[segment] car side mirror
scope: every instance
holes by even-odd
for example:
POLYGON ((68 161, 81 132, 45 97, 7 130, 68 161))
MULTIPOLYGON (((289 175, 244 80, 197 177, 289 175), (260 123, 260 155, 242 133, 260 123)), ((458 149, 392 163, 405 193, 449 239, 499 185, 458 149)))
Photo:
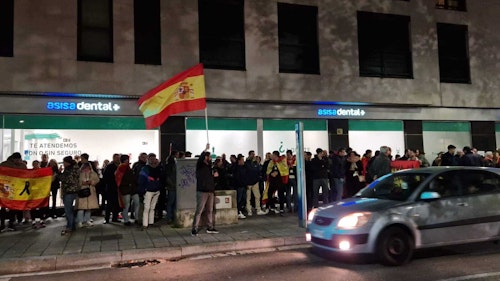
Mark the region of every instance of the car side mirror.
POLYGON ((427 192, 423 192, 420 196, 420 200, 427 201, 433 201, 441 198, 441 196, 438 192, 434 192, 426 191, 427 192))

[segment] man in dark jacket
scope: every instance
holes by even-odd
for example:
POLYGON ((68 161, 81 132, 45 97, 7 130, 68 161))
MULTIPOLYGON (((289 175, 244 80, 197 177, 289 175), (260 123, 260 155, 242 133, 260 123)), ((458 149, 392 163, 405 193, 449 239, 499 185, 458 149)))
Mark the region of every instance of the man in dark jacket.
POLYGON ((481 159, 480 157, 474 154, 472 150, 469 146, 465 146, 463 149, 464 154, 459 160, 459 165, 462 166, 474 166, 478 167, 482 166, 481 159))
POLYGON ((244 155, 238 155, 236 165, 232 166, 233 179, 232 183, 237 192, 237 198, 238 218, 245 219, 246 217, 244 213, 245 209, 246 199, 246 188, 247 170, 245 166, 244 155))
POLYGON ((457 158, 455 155, 456 146, 450 144, 447 148, 449 150, 441 156, 441 166, 456 166, 458 165, 457 158))
POLYGON ((313 207, 317 208, 319 204, 319 188, 322 187, 323 201, 324 204, 328 203, 329 197, 329 192, 328 167, 329 167, 328 160, 325 156, 324 152, 321 148, 317 148, 316 153, 317 153, 314 158, 311 162, 311 169, 313 181, 313 207))
POLYGON ((115 174, 117 169, 120 164, 120 154, 113 154, 113 161, 108 164, 105 169, 103 174, 103 178, 105 183, 105 196, 106 202, 105 219, 105 223, 109 223, 110 216, 112 212, 112 222, 119 222, 118 218, 118 214, 120 211, 118 199, 118 188, 116 183, 115 174))
POLYGON ((332 165, 330 170, 332 181, 334 185, 331 189, 330 194, 330 201, 339 201, 342 199, 344 187, 346 171, 346 148, 342 147, 338 149, 336 154, 331 157, 332 161, 332 165))
POLYGON ((201 154, 197 162, 196 167, 197 191, 197 203, 192 228, 191 235, 197 236, 198 232, 198 228, 202 213, 205 212, 208 226, 207 233, 219 233, 214 227, 213 215, 215 191, 215 184, 212 172, 210 149, 210 145, 208 143, 205 150, 201 154))
POLYGON ((261 168, 260 164, 256 161, 255 152, 251 150, 245 162, 246 174, 245 182, 246 186, 246 208, 248 216, 252 216, 251 195, 253 193, 255 200, 255 207, 257 215, 265 215, 266 213, 261 208, 260 200, 261 198, 261 194, 259 188, 259 182, 261 178, 261 168))
POLYGON ((391 161, 389 157, 389 156, 391 152, 390 148, 386 146, 382 146, 381 148, 380 146, 380 154, 375 158, 373 162, 369 167, 369 174, 373 177, 373 181, 387 174, 391 174, 391 161))

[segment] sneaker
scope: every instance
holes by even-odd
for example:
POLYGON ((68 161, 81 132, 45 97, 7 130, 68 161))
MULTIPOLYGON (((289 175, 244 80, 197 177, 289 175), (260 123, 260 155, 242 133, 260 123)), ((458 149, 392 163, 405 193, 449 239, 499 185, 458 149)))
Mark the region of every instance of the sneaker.
POLYGON ((252 216, 253 214, 252 210, 251 210, 247 212, 247 216, 252 216))
POLYGON ((191 236, 198 236, 198 231, 196 229, 192 229, 191 234, 191 236))
POLYGON ((77 224, 77 228, 82 228, 83 226, 83 222, 82 224, 81 222, 77 224))
POLYGON ((209 228, 205 231, 209 234, 216 234, 220 232, 214 228, 209 228))
POLYGON ((241 212, 239 212, 238 217, 240 219, 246 219, 246 216, 241 212))
POLYGON ((276 214, 280 213, 279 212, 279 210, 277 209, 272 209, 272 211, 276 214))
POLYGON ((87 222, 83 223, 83 227, 88 228, 88 227, 92 227, 95 225, 93 223, 89 221, 90 222, 87 222))
POLYGON ((257 211, 257 215, 265 215, 269 212, 266 210, 267 211, 259 210, 257 211))

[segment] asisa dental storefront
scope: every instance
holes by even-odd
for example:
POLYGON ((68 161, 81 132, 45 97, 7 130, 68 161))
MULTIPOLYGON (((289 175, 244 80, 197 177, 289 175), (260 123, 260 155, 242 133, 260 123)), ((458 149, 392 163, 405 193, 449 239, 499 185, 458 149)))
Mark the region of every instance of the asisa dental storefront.
MULTIPOLYGON (((288 149, 295 150, 295 124, 299 121, 304 122, 304 148, 312 153, 319 147, 326 149, 334 149, 340 146, 350 146, 361 154, 367 149, 376 150, 383 145, 391 146, 395 154, 402 154, 405 148, 424 149, 428 160, 432 160, 438 152, 446 150, 447 144, 453 144, 458 148, 468 145, 476 147, 481 151, 493 150, 500 146, 500 110, 494 108, 486 109, 429 107, 407 107, 340 104, 300 104, 290 103, 280 104, 265 102, 243 102, 207 100, 208 122, 208 138, 214 155, 245 153, 253 149, 260 155, 277 150, 283 153, 288 149)), ((163 161, 171 150, 191 151, 195 155, 203 150, 207 141, 206 124, 203 111, 188 112, 179 116, 172 116, 158 129, 146 130, 144 120, 137 106, 138 97, 110 95, 43 93, 17 94, 0 94, 0 141, 2 145, 0 160, 5 160, 12 152, 19 151, 29 163, 35 159, 40 159, 44 153, 60 162, 64 156, 88 153, 92 160, 104 161, 116 153, 130 154, 134 162, 140 152, 153 152, 159 154, 163 161)))
POLYGON ((65 156, 74 156, 89 153, 91 160, 97 160, 101 163, 112 158, 113 153, 129 154, 134 162, 140 152, 148 152, 159 153, 160 148, 159 141, 159 130, 146 130, 143 118, 137 108, 136 98, 114 96, 65 94, 50 94, 16 95, 0 95, 1 122, 0 139, 2 146, 0 154, 0 160, 4 161, 12 152, 20 152, 30 168, 33 160, 40 160, 43 153, 47 154, 50 159, 55 159, 60 163, 65 156))

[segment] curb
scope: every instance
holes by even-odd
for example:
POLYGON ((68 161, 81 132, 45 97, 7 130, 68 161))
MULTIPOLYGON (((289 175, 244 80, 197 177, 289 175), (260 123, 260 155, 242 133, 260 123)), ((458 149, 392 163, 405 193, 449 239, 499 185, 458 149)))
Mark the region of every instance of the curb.
POLYGON ((262 249, 273 249, 278 250, 292 248, 293 246, 306 245, 308 244, 302 236, 296 236, 294 237, 285 237, 229 242, 220 242, 172 247, 127 250, 101 253, 102 252, 75 254, 46 256, 4 259, 0 260, 0 276, 17 274, 64 270, 77 268, 98 267, 111 267, 122 263, 141 260, 161 259, 164 260, 177 260, 195 256, 231 252, 262 249))

